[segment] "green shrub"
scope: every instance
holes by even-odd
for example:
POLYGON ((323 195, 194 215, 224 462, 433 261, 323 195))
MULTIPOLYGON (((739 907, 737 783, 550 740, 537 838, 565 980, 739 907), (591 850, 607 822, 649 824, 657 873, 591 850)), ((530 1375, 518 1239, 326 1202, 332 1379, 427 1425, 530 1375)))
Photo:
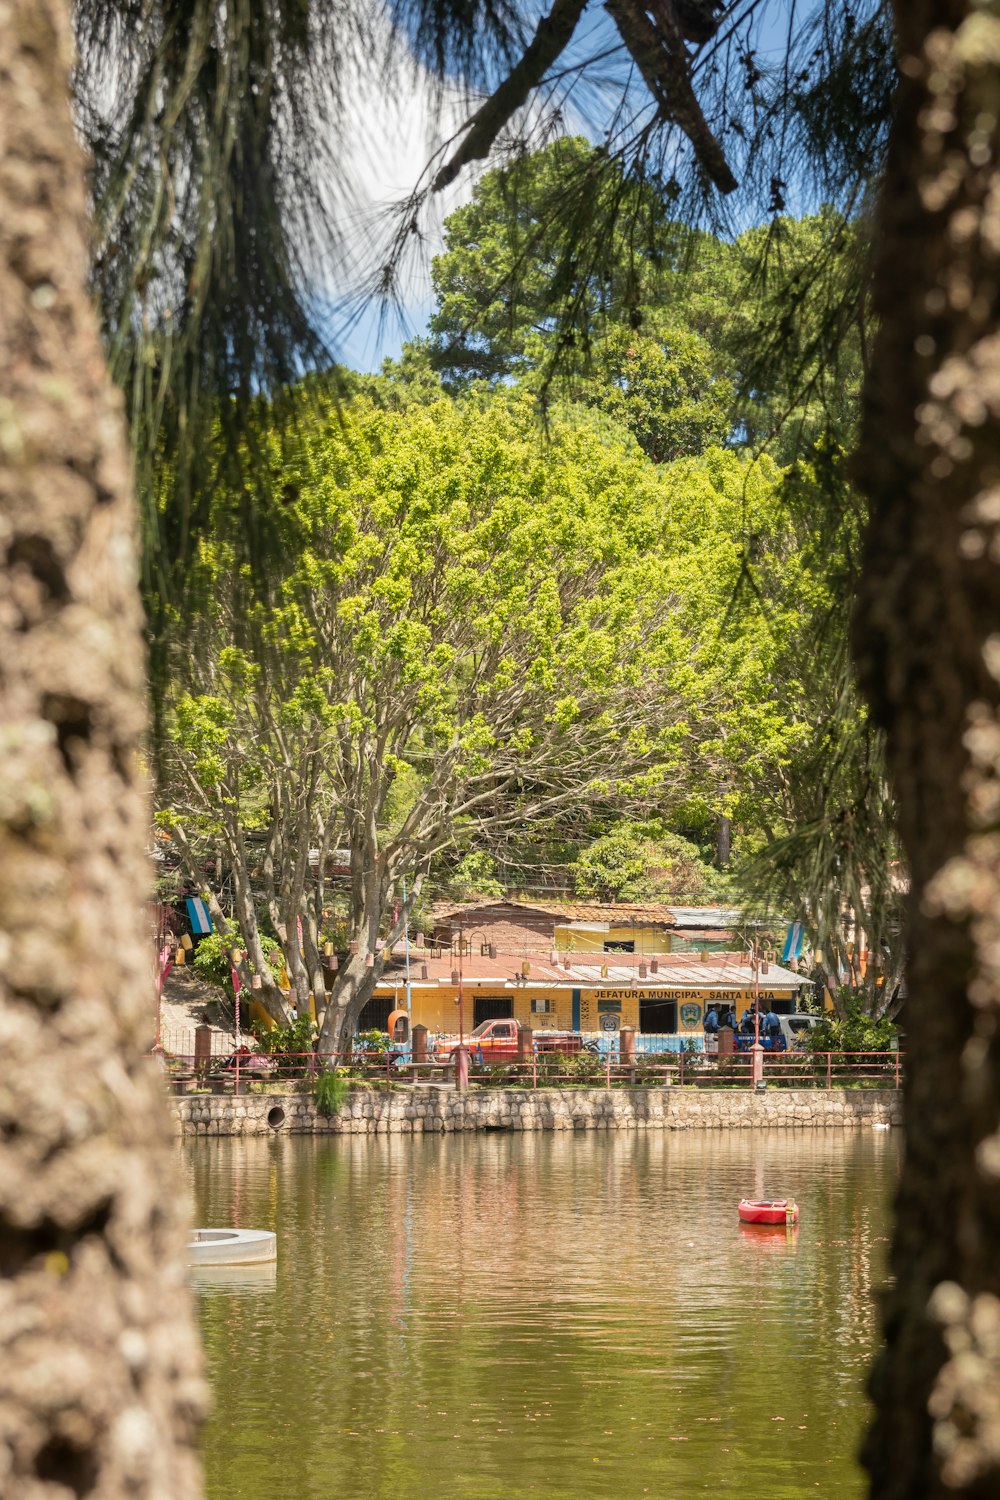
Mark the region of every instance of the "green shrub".
POLYGON ((376 1028, 372 1028, 368 1031, 359 1034, 359 1041, 365 1052, 383 1054, 390 1049, 390 1039, 388 1034, 376 1028))
POLYGON ((193 967, 201 977, 225 990, 232 997, 230 951, 233 943, 216 930, 201 938, 198 943, 193 959, 193 967))
POLYGON ((897 1034, 895 1025, 887 1018, 875 1020, 865 1012, 862 1001, 851 993, 844 1019, 828 1014, 806 1034, 809 1050, 816 1052, 888 1052, 897 1034))
POLYGON ((339 1112, 349 1094, 350 1086, 348 1079, 340 1070, 327 1068, 318 1073, 313 1080, 312 1090, 314 1102, 319 1113, 325 1117, 330 1117, 339 1112))

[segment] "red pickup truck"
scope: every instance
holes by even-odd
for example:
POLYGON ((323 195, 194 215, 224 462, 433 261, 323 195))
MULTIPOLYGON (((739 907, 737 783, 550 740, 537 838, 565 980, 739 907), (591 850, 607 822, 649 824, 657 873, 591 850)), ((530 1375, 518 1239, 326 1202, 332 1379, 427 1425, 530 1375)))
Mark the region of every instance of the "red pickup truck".
MULTIPOLYGON (((519 1033, 522 1029, 521 1025, 514 1017, 483 1021, 464 1039, 474 1064, 482 1057, 484 1063, 517 1059, 519 1051, 519 1033)), ((586 1046, 578 1033, 545 1030, 532 1032, 536 1052, 557 1052, 566 1055, 578 1054, 586 1046)), ((460 1045, 451 1038, 442 1049, 449 1058, 460 1045)))

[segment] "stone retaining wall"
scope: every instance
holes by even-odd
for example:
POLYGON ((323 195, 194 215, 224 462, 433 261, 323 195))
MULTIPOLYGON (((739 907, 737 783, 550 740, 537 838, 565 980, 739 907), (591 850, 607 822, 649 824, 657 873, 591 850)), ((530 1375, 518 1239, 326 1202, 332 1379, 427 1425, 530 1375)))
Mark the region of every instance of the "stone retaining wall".
POLYGON ((318 1114, 309 1095, 259 1094, 240 1096, 195 1095, 178 1097, 172 1101, 182 1136, 267 1135, 274 1133, 414 1133, 483 1130, 687 1129, 698 1128, 855 1127, 901 1123, 901 1097, 892 1089, 770 1089, 759 1093, 733 1088, 662 1088, 554 1090, 474 1089, 463 1095, 450 1088, 416 1086, 387 1093, 355 1089, 339 1113, 330 1119, 318 1114))

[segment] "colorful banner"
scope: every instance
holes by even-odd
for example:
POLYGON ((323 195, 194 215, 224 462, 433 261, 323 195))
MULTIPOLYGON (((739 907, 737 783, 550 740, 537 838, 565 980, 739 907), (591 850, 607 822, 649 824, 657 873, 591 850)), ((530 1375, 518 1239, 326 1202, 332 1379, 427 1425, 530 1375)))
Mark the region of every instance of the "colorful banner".
POLYGON ((210 934, 213 929, 212 920, 205 902, 200 898, 186 898, 185 903, 188 913, 192 934, 199 936, 210 934))
POLYGON ((789 925, 782 954, 782 962, 787 963, 793 959, 797 959, 801 956, 804 938, 803 923, 796 922, 789 925))

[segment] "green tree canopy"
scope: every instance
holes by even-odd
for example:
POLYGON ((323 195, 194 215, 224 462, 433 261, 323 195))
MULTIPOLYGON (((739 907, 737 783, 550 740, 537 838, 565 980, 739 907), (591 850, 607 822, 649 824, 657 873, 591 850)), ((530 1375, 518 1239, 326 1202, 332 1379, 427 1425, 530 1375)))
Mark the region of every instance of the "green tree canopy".
POLYGON ((547 444, 540 443, 529 400, 497 398, 384 411, 364 401, 325 423, 300 427, 294 466, 286 458, 285 559, 266 603, 248 601, 242 571, 226 534, 231 513, 220 505, 218 539, 199 551, 200 589, 215 605, 205 616, 194 651, 176 664, 183 687, 172 706, 171 776, 164 790, 163 817, 180 830, 226 834, 229 859, 249 867, 244 830, 262 828, 279 893, 276 922, 291 972, 319 984, 318 966, 296 952, 298 923, 318 952, 320 915, 307 898, 303 876, 309 844, 350 849, 352 954, 333 984, 325 1038, 333 1048, 351 1028, 379 972, 387 918, 408 876, 407 901, 417 898, 431 858, 471 824, 485 830, 544 825, 581 806, 629 809, 680 784, 685 748, 695 737, 696 648, 676 607, 674 577, 660 540, 662 493, 657 473, 626 435, 585 414, 555 425, 547 444))
POLYGON ((654 821, 622 820, 586 848, 575 863, 573 870, 575 892, 581 897, 632 902, 653 900, 699 905, 713 899, 725 888, 725 879, 704 862, 697 846, 654 821))

